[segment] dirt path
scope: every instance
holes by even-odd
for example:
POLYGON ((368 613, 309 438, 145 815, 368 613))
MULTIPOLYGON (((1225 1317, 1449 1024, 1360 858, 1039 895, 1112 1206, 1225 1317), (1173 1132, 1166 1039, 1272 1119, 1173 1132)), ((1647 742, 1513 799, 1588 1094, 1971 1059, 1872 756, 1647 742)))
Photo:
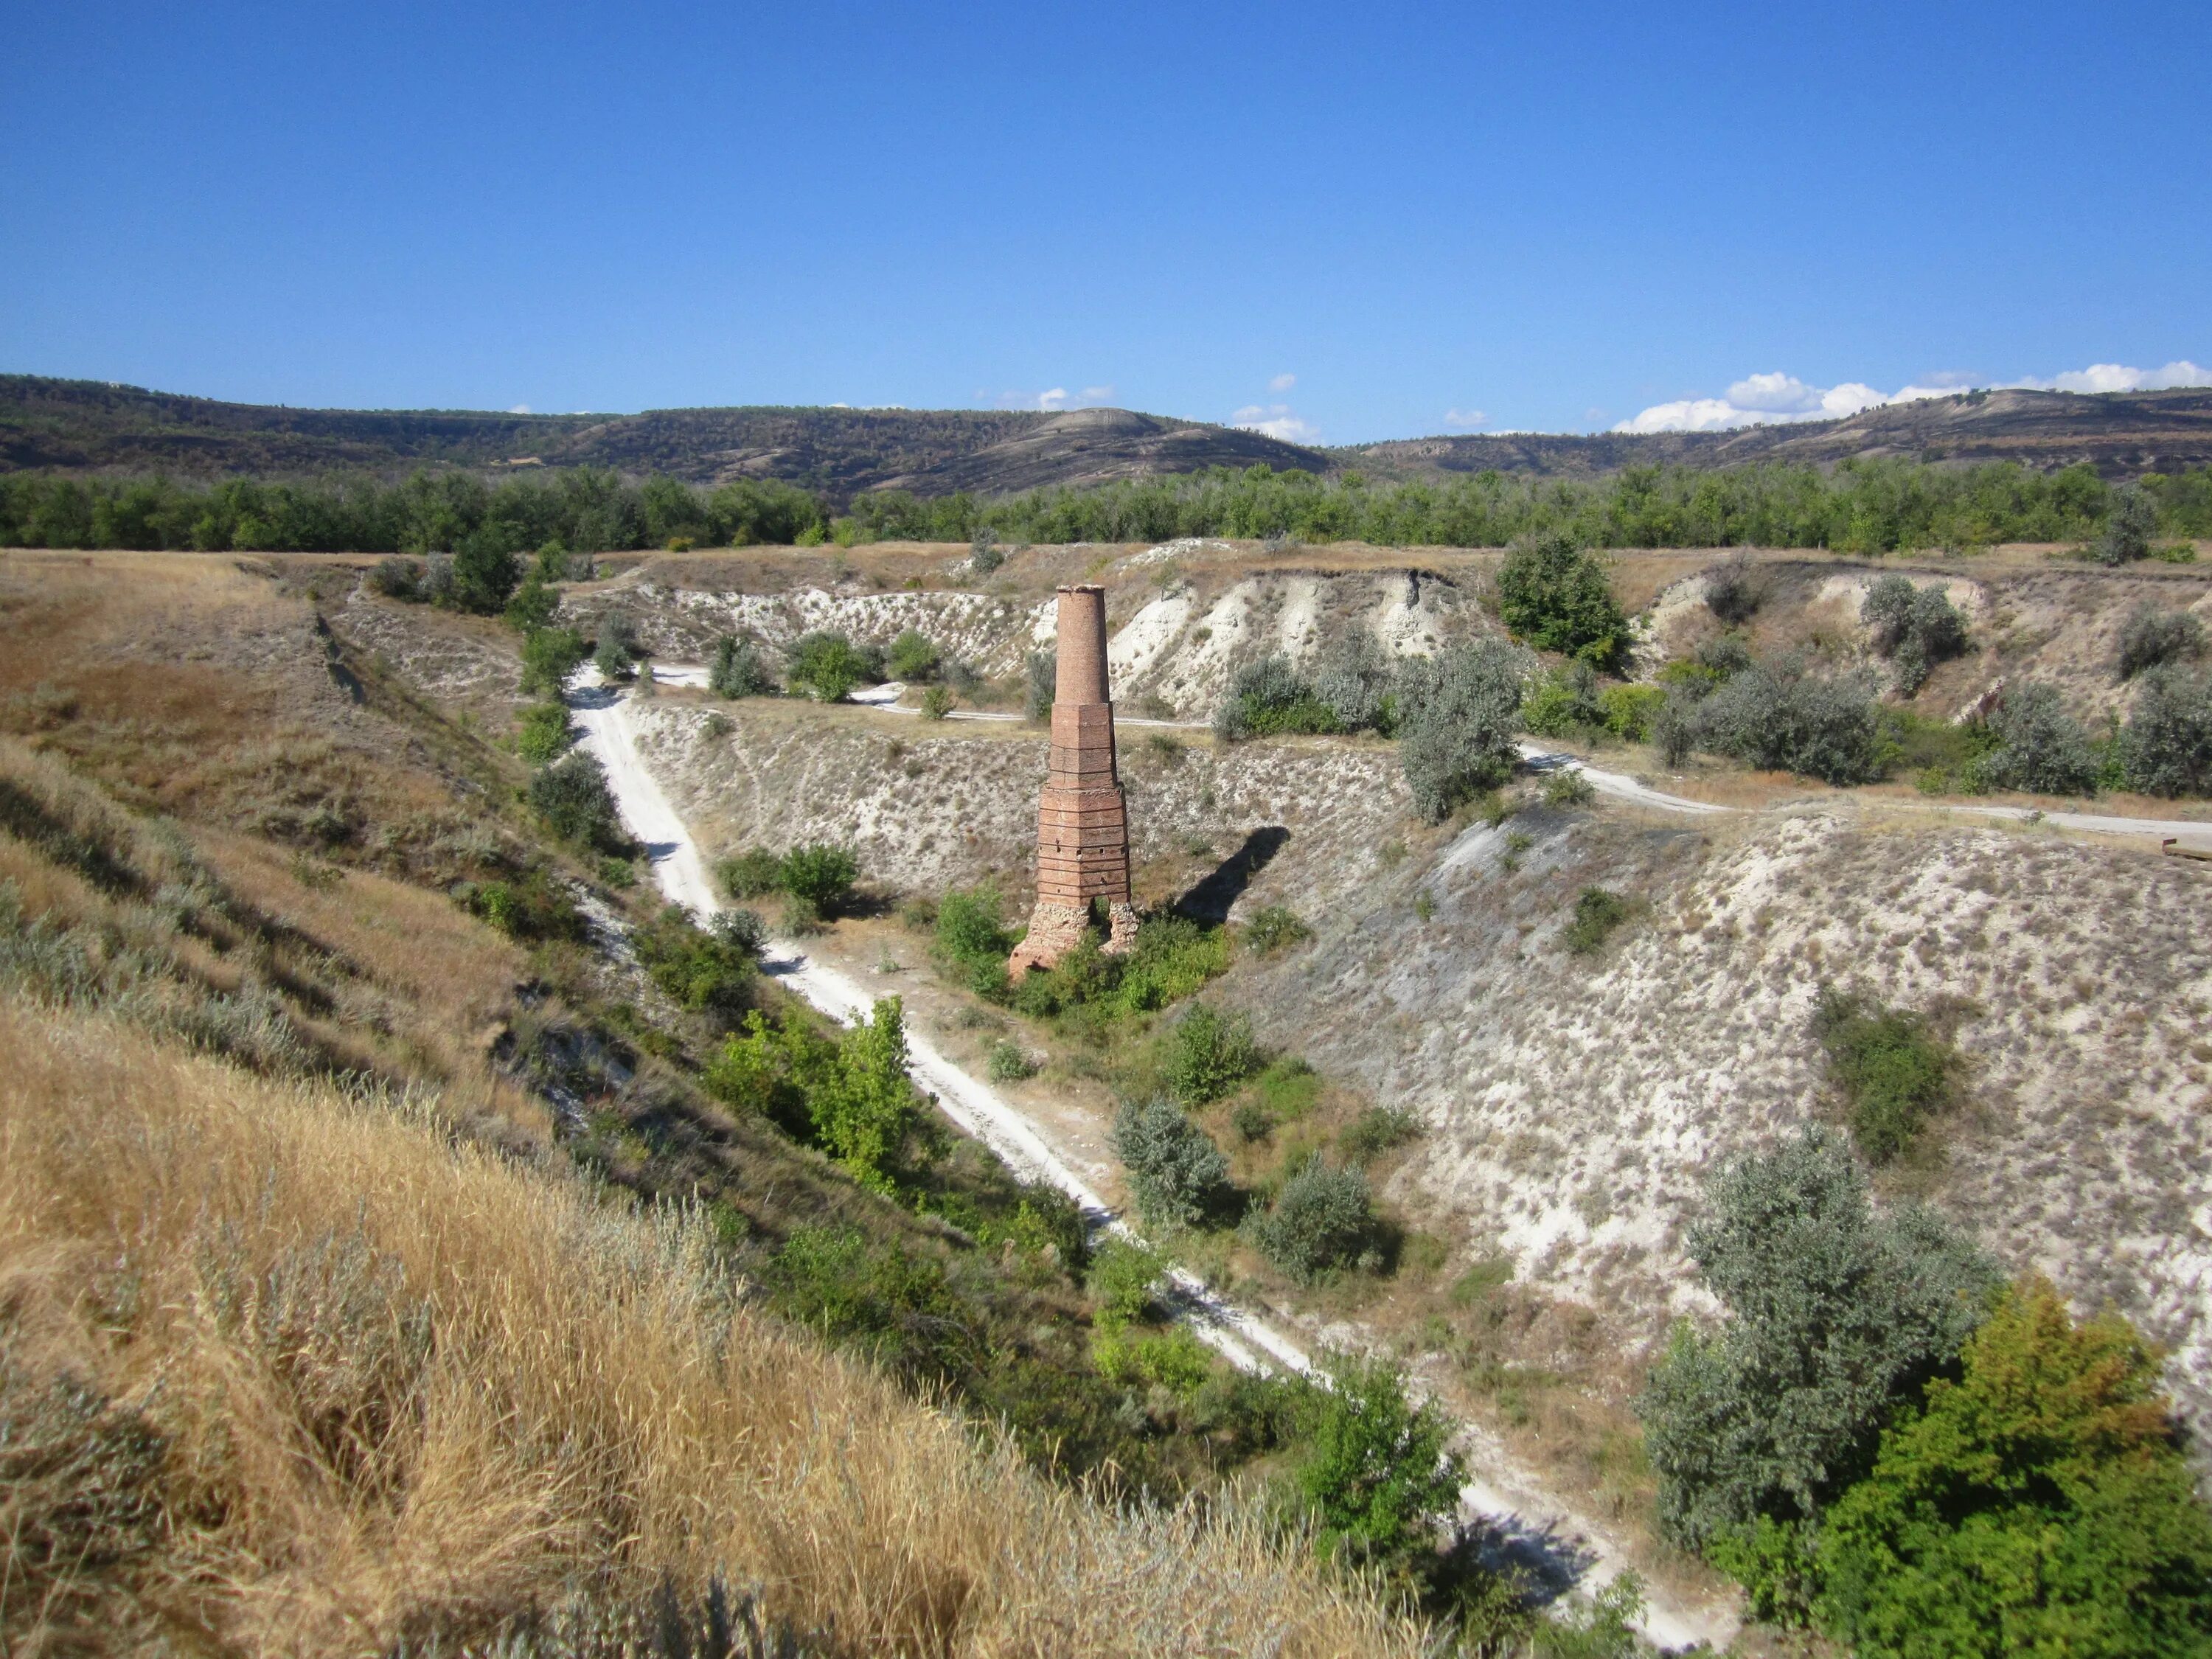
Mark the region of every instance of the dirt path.
MULTIPOLYGON (((1606 1529, 1575 1511, 1478 1429, 1468 1425, 1461 1448, 1483 1471, 1462 1491, 1462 1516, 1493 1530, 1506 1553, 1573 1583, 1577 1593, 1592 1593, 1629 1567, 1625 1548, 1606 1529)), ((655 880, 667 897, 706 918, 721 907, 700 850, 636 746, 627 694, 595 684, 579 684, 569 698, 586 748, 600 759, 629 829, 645 843, 655 880)), ((910 1072, 948 1117, 1024 1178, 1048 1182, 1075 1200, 1093 1228, 1136 1237, 1042 1132, 992 1088, 948 1059, 919 1031, 908 1031, 910 1072)), ((1259 1370, 1278 1366, 1312 1375, 1315 1360, 1299 1342, 1268 1322, 1222 1298, 1179 1267, 1170 1271, 1180 1310, 1197 1334, 1243 1370, 1259 1370)), ((767 971, 821 1011, 848 1024, 868 1012, 874 997, 853 980, 787 940, 771 940, 765 953, 767 971)), ((1662 1646, 1726 1645, 1739 1626, 1733 1608, 1679 1601, 1648 1583, 1642 1632, 1662 1646)), ((679 669, 656 676, 673 684, 688 684, 679 669)))

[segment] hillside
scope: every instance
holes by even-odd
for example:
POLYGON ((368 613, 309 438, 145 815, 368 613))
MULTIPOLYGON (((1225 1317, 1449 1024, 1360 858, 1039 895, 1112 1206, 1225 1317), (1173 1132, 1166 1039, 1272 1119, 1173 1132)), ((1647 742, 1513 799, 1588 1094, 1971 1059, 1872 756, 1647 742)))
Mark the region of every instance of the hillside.
POLYGON ((1322 472, 1328 465, 1316 453, 1243 430, 1115 410, 1033 412, 758 407, 652 410, 633 415, 521 415, 481 411, 299 410, 221 402, 101 383, 0 375, 0 468, 95 471, 167 471, 181 475, 313 473, 338 470, 390 473, 431 464, 497 470, 591 465, 714 483, 743 477, 779 478, 842 501, 869 489, 898 488, 935 495, 962 489, 987 493, 1260 463, 1322 472))
POLYGON ((1885 405, 1836 421, 1771 424, 1711 433, 1453 435, 1395 441, 1328 450, 1332 462, 1394 479, 1486 471, 1586 477, 1630 465, 1670 465, 1705 469, 1767 461, 1826 465, 1853 458, 1888 457, 1952 462, 2012 461, 2039 470, 2087 463, 2109 479, 2174 471, 2212 462, 2212 391, 2195 389, 2093 395, 2008 389, 1885 405))
POLYGON ((1417 438, 1318 450, 1230 427, 1106 408, 1059 412, 746 407, 649 410, 630 415, 526 415, 484 411, 308 410, 240 404, 95 382, 0 375, 0 471, 292 475, 345 471, 392 475, 426 465, 502 471, 589 465, 712 483, 747 477, 779 479, 823 495, 838 507, 873 489, 992 495, 1057 484, 1079 485, 1253 465, 1327 474, 1350 469, 1388 479, 1443 477, 1492 471, 1534 477, 1594 477, 1636 465, 1715 468, 1766 460, 1826 465, 1856 456, 1951 462, 2013 461, 2040 471, 2086 463, 2110 479, 2212 464, 2212 391, 2190 390, 2097 395, 2003 390, 1885 406, 1840 421, 1771 425, 1722 433, 1456 435, 1417 438))

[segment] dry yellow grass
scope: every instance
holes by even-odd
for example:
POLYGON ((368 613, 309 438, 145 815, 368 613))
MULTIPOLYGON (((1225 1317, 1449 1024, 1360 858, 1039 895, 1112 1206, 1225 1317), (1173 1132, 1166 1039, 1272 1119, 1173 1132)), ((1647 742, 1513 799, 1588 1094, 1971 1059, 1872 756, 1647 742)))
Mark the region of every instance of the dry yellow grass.
POLYGON ((1297 1556, 1279 1553, 1249 1516, 1116 1515, 1053 1486, 882 1380, 748 1310, 696 1225, 613 1212, 578 1187, 519 1169, 439 1134, 435 1114, 254 1079, 125 1027, 5 1001, 0 1022, 0 1404, 19 1419, 69 1374, 109 1402, 86 1420, 124 1449, 100 1492, 21 1476, 0 1484, 0 1538, 14 1540, 0 1585, 0 1634, 16 1652, 131 1645, 160 1631, 239 1654, 374 1654, 403 1640, 477 1636, 585 1583, 632 1595, 664 1578, 695 1589, 715 1573, 759 1589, 767 1610, 853 1650, 938 1654, 1414 1653, 1415 1633, 1297 1556), (73 1573, 76 1534, 98 1547, 73 1573), (131 1423, 161 1437, 149 1458, 131 1423))

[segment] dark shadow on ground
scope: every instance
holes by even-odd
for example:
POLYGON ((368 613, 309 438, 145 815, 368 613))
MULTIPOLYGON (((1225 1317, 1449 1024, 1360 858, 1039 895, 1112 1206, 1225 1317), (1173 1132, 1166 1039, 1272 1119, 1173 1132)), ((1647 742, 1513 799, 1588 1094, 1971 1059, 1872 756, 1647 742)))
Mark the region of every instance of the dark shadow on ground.
POLYGON ((1286 827, 1270 825, 1253 830, 1237 851, 1176 900, 1171 908, 1175 913, 1206 924, 1218 925, 1225 921, 1231 909, 1259 872, 1276 856, 1291 836, 1286 827))
POLYGON ((1513 1583, 1529 1606, 1545 1607, 1573 1589, 1596 1563, 1596 1554, 1584 1541, 1551 1525, 1540 1525, 1517 1515, 1486 1517, 1463 1524, 1450 1553, 1456 1560, 1470 1563, 1513 1583))

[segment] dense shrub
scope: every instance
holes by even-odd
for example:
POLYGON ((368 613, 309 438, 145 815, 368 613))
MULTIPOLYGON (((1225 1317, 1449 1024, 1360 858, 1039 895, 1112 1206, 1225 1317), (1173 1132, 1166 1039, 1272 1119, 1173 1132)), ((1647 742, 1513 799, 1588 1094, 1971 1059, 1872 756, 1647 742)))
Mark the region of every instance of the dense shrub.
POLYGON ((1967 642, 1966 622, 1940 585, 1917 586, 1905 575, 1893 574, 1881 577, 1869 587, 1862 603, 1861 616, 1875 653, 1890 660, 1897 689, 1907 697, 1916 694, 1936 665, 1962 653, 1967 642))
POLYGON ((972 890, 947 893, 937 908, 934 927, 937 945, 956 964, 971 970, 980 968, 994 970, 1003 981, 1006 961, 1015 941, 1000 921, 1000 897, 995 887, 987 884, 972 890))
POLYGON ((1287 657, 1273 653, 1248 665, 1237 672, 1213 722, 1217 734, 1230 741, 1250 736, 1291 732, 1324 733, 1340 730, 1333 711, 1317 696, 1312 685, 1297 672, 1287 657))
POLYGON ((634 672, 639 653, 635 624, 626 614, 611 611, 599 617, 592 657, 593 665, 604 678, 611 681, 623 678, 634 672))
POLYGON ((629 845, 602 766, 593 755, 574 750, 558 761, 533 773, 526 791, 529 804, 553 832, 563 839, 602 851, 621 853, 629 845))
POLYGON ((1310 1284, 1328 1273, 1353 1263, 1371 1250, 1376 1224, 1365 1173, 1356 1167, 1329 1169, 1316 1152, 1285 1182, 1272 1206, 1248 1219, 1245 1231, 1254 1246, 1280 1271, 1302 1284, 1310 1284))
POLYGON ((416 560, 394 556, 387 556, 378 561, 367 580, 373 591, 385 597, 400 600, 412 600, 419 598, 423 566, 416 560))
POLYGON ((1789 770, 1842 787, 1869 782, 1881 776, 1888 759, 1878 706, 1866 686, 1854 678, 1827 678, 1808 672, 1799 664, 1769 662, 1735 673, 1698 706, 1695 726, 1697 745, 1744 761, 1759 769, 1789 770))
POLYGON ((582 916, 566 888, 543 869, 531 869, 513 878, 459 884, 453 895, 464 907, 509 937, 523 942, 558 939, 581 939, 585 932, 582 916))
POLYGON ((1604 730, 1613 737, 1628 743, 1641 743, 1651 735, 1652 724, 1668 694, 1663 687, 1643 684, 1620 684, 1606 687, 1599 695, 1598 702, 1604 730))
POLYGON ((1596 675, 1589 662, 1576 659, 1531 678, 1523 692, 1520 714, 1522 726, 1532 734, 1565 738, 1603 726, 1605 715, 1596 675))
POLYGON ((1601 666, 1612 663, 1626 646, 1628 621, 1613 596, 1603 562, 1565 534, 1553 534, 1520 542, 1505 556, 1497 579, 1501 617, 1516 635, 1540 649, 1576 656, 1601 666))
POLYGON ((886 655, 886 670, 893 679, 909 682, 921 682, 932 678, 939 670, 941 654, 935 643, 915 629, 904 630, 892 641, 886 655))
POLYGON ((819 630, 801 636, 791 646, 786 672, 792 690, 805 694, 823 703, 842 701, 854 688, 877 677, 876 665, 842 633, 819 630))
POLYGON ((925 690, 919 705, 920 716, 928 721, 942 721, 947 718, 955 707, 953 693, 945 684, 932 684, 925 690))
POLYGON ((559 609, 561 597, 534 569, 517 589, 505 608, 504 620, 524 633, 550 625, 559 609))
POLYGON ((2034 682, 2007 688, 1985 723, 1994 746, 1977 761, 1978 778, 1993 787, 2053 794, 2087 795, 2095 793, 2101 763, 2086 731, 2064 708, 2056 687, 2034 682))
POLYGON ((2129 783, 2143 793, 2170 797, 2212 795, 2212 677, 2168 665, 2146 674, 2121 744, 2129 783))
POLYGON ((778 856, 762 849, 750 849, 724 859, 717 864, 715 872, 722 889, 732 898, 749 899, 760 897, 781 890, 782 861, 778 856))
POLYGON ((1140 922, 1131 950, 1121 958, 1107 958, 1108 984, 1121 1012, 1142 1013, 1164 1008, 1191 995, 1228 969, 1230 939, 1224 928, 1208 927, 1186 917, 1170 915, 1148 917, 1140 922))
POLYGON ((2092 546, 2093 556, 2107 566, 2117 566, 2148 557, 2158 526, 2156 504, 2140 483, 2122 485, 2112 492, 2104 528, 2092 546))
POLYGON ((1589 956, 1599 950, 1614 929, 1628 918, 1629 906, 1618 896, 1600 887, 1585 887, 1577 896, 1572 917, 1562 931, 1561 939, 1571 954, 1589 956))
POLYGON ((2207 635, 2202 622, 2193 613, 2165 611, 2148 601, 2133 610, 2122 626, 2116 668, 2124 681, 2165 664, 2200 658, 2206 653, 2207 635))
POLYGON ((1167 1085, 1176 1101, 1186 1107, 1201 1106, 1223 1097, 1261 1069, 1264 1060, 1250 1033, 1249 1021, 1243 1014, 1226 1015, 1200 1004, 1188 1010, 1170 1029, 1163 1070, 1167 1085))
POLYGON ((1166 1261, 1154 1251, 1127 1238, 1110 1238, 1094 1253, 1085 1285, 1094 1300, 1093 1327, 1110 1334, 1144 1320, 1152 1309, 1153 1290, 1166 1271, 1166 1261))
POLYGON ((1561 764, 1545 775, 1542 798, 1547 807, 1562 808, 1585 805, 1595 799, 1596 790, 1579 766, 1561 764))
POLYGON ((886 1193, 895 1189, 894 1170, 902 1159, 928 1155, 918 1099, 908 1073, 902 1002, 896 997, 876 1000, 867 1019, 840 1033, 834 1041, 814 1031, 805 1019, 793 1015, 774 1025, 757 1010, 747 1016, 744 1033, 728 1037, 702 1076, 709 1091, 729 1104, 753 1110, 804 1133, 863 1184, 886 1193))
POLYGON ((1887 1437, 1870 1474, 1830 1510, 1818 1542, 1820 1623, 1862 1656, 2059 1654, 2160 1656, 2212 1652, 2212 1517, 2197 1495, 2167 1401, 2159 1390, 2160 1360, 2117 1314, 2077 1326, 2049 1283, 2034 1278, 2008 1291, 1965 1346, 1959 1379, 1937 1378, 1887 1437))
POLYGON ((1431 822, 1441 820, 1462 803, 1494 788, 1510 776, 1519 757, 1514 738, 1528 660, 1525 653, 1494 640, 1448 648, 1434 659, 1416 659, 1406 665, 1399 681, 1398 718, 1401 763, 1417 811, 1431 822))
POLYGON ((1303 1452, 1291 1474, 1292 1490, 1313 1521, 1317 1545, 1343 1562, 1398 1579, 1431 1570, 1439 1537, 1450 1528, 1466 1474, 1458 1455, 1449 1449, 1455 1426, 1433 1404, 1410 1400, 1402 1376, 1384 1360, 1346 1358, 1331 1364, 1329 1387, 1310 1391, 1302 1425, 1303 1452))
POLYGON ((1228 1189, 1229 1163, 1204 1130, 1169 1100, 1154 1098, 1125 1103, 1118 1114, 1109 1139, 1126 1167, 1139 1211, 1147 1223, 1158 1225, 1197 1225, 1206 1218, 1228 1189))
POLYGON ((589 654, 581 635, 571 628, 544 628, 527 634, 522 642, 520 689, 526 694, 558 696, 569 677, 589 654))
POLYGON ((1423 1130, 1420 1119, 1408 1109, 1372 1105, 1340 1132, 1337 1143, 1340 1153, 1352 1163, 1364 1166, 1385 1152, 1418 1138, 1423 1130))
POLYGON ((1363 629, 1343 634, 1322 655, 1312 679, 1314 696, 1326 707, 1340 731, 1349 732, 1372 730, 1388 734, 1395 726, 1395 665, 1373 637, 1363 629))
POLYGON ((988 526, 975 529, 971 538, 969 562, 972 572, 978 576, 988 576, 1000 568, 1006 562, 1006 553, 999 544, 996 534, 988 526))
POLYGON ((1750 620, 1764 601, 1765 587, 1763 578, 1745 555, 1738 554, 1705 573, 1704 599, 1710 612, 1726 627, 1739 627, 1750 620))
POLYGON ((1923 1016, 1887 1007, 1863 995, 1823 988, 1814 1013, 1814 1030, 1826 1053, 1830 1076, 1846 1101, 1853 1138, 1874 1163, 1885 1163, 1908 1149, 1925 1123, 1949 1103, 1958 1060, 1949 1044, 1933 1030, 1923 1016))
POLYGON ((515 752, 526 762, 542 765, 556 758, 576 740, 578 733, 572 722, 568 705, 556 698, 529 708, 520 717, 514 741, 515 752))
POLYGON ((461 540, 454 549, 452 563, 452 600, 461 608, 482 615, 497 615, 506 605, 521 573, 514 551, 493 526, 487 526, 461 540))
POLYGON ((733 699, 771 695, 776 689, 775 680, 751 643, 726 634, 717 640, 708 673, 708 690, 716 696, 733 699))
POLYGON ((777 886, 787 896, 821 915, 830 915, 848 902, 860 872, 856 858, 850 850, 828 844, 808 844, 793 848, 782 857, 777 886))
POLYGON ((763 933, 758 916, 749 911, 722 912, 709 928, 701 928, 682 906, 666 906, 651 924, 633 930, 633 940, 639 959, 657 987, 678 1006, 732 1024, 751 1006, 757 990, 757 957, 763 933))
POLYGON ((1700 736, 1700 696, 1680 683, 1668 687, 1664 700, 1652 717, 1650 733, 1665 765, 1679 769, 1691 758, 1700 736))
POLYGON ((1748 1535, 1759 1519, 1792 1528, 1812 1520, 1872 1465, 1881 1430, 1893 1407, 1950 1362, 1982 1315, 1995 1274, 1978 1250, 1928 1212, 1907 1206, 1876 1217, 1869 1205, 1866 1181, 1847 1152, 1814 1127, 1771 1152, 1747 1154, 1726 1165, 1707 1188, 1704 1217, 1690 1227, 1687 1248, 1730 1316, 1715 1335, 1678 1327, 1638 1403, 1649 1458, 1657 1479, 1660 1530, 1673 1541, 1700 1551, 1748 1535))

